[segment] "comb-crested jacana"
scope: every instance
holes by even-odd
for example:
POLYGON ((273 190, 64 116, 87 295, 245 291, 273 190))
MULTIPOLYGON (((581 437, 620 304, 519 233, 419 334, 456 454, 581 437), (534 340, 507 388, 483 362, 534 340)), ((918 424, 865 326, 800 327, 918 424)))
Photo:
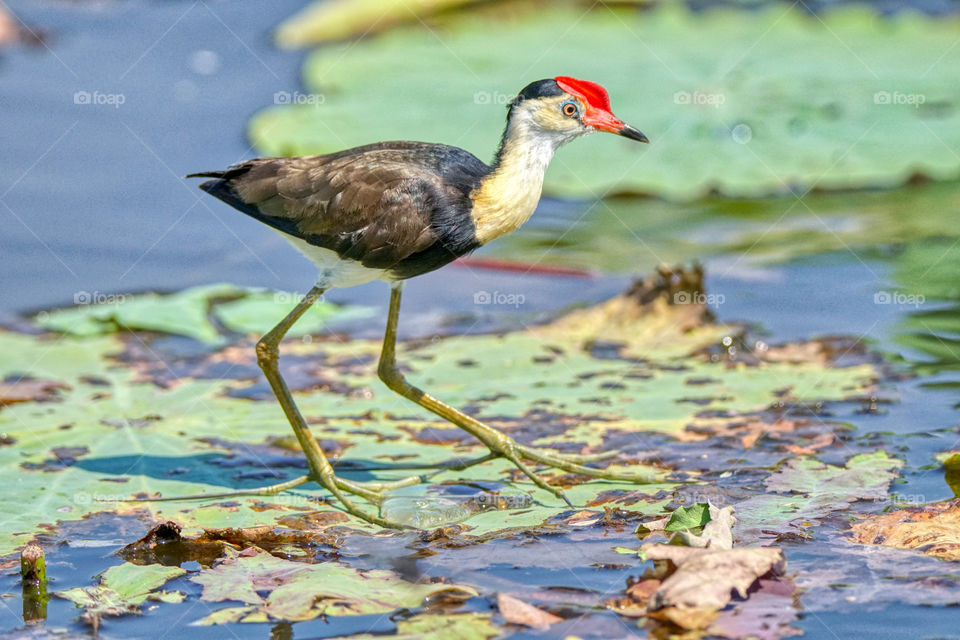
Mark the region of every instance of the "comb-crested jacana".
POLYGON ((404 280, 432 271, 521 226, 531 216, 539 201, 547 166, 558 148, 580 136, 601 130, 644 143, 648 138, 613 115, 606 89, 595 83, 562 76, 529 83, 509 105, 506 127, 493 163, 490 167, 467 151, 447 145, 405 141, 375 143, 326 155, 252 159, 222 171, 197 173, 187 177, 211 177, 200 188, 276 230, 319 267, 318 282, 295 308, 257 343, 255 354, 308 459, 309 476, 262 490, 268 494, 313 479, 337 497, 349 513, 386 527, 399 525, 359 509, 344 493, 353 493, 378 503, 382 491, 405 483, 367 485, 339 478, 310 432, 278 370, 278 346, 285 333, 326 290, 380 280, 390 283, 391 295, 378 374, 387 387, 472 434, 491 451, 484 459, 501 456, 507 458, 538 486, 566 500, 562 490, 549 486, 524 460, 592 477, 645 481, 640 476, 585 466, 586 458, 521 445, 503 433, 446 404, 407 382, 399 370, 395 358, 396 331, 404 280))

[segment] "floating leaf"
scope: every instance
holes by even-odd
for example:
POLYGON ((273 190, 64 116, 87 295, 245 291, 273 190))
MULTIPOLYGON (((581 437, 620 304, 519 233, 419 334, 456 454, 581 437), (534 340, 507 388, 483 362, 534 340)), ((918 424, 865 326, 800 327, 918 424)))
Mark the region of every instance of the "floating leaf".
POLYGON ((901 185, 917 172, 942 181, 960 176, 960 160, 952 151, 960 145, 960 88, 953 75, 960 62, 960 49, 954 47, 959 18, 934 19, 906 13, 883 19, 868 8, 839 9, 814 17, 799 7, 772 7, 761 11, 717 10, 694 14, 672 4, 642 14, 600 6, 587 13, 562 7, 503 16, 466 15, 431 33, 420 25, 396 30, 373 39, 323 47, 313 54, 305 67, 305 83, 324 100, 273 107, 255 116, 249 128, 253 143, 266 155, 325 153, 380 140, 408 139, 455 143, 485 160, 493 155, 503 123, 504 105, 526 82, 563 73, 599 81, 610 90, 615 112, 652 138, 650 147, 597 134, 561 150, 548 172, 545 190, 552 195, 586 197, 624 191, 651 193, 675 199, 692 199, 718 189, 724 195, 754 197, 808 188, 839 189, 901 185), (423 90, 427 76, 442 91, 423 90), (563 47, 556 46, 558 34, 563 34, 563 47))
POLYGON ((402 22, 415 22, 432 13, 472 3, 477 0, 325 0, 313 3, 280 25, 275 34, 277 45, 286 48, 295 48, 356 36, 365 36, 388 28, 402 22))
POLYGON ((760 534, 760 530, 784 532, 793 530, 792 522, 805 521, 805 526, 833 512, 848 509, 851 503, 861 500, 881 500, 887 496, 890 484, 903 462, 881 451, 869 454, 861 454, 851 457, 843 467, 823 463, 812 457, 790 458, 765 480, 768 491, 775 492, 755 496, 736 504, 738 523, 735 536, 741 541, 754 539, 760 534))
POLYGON ((852 525, 853 540, 859 544, 882 545, 896 548, 920 550, 924 554, 951 561, 960 560, 960 501, 955 500, 944 503, 901 509, 882 514, 867 516, 852 525))
MULTIPOLYGON (((282 620, 308 620, 320 616, 383 614, 402 608, 421 607, 425 598, 441 593, 452 592, 469 595, 478 595, 470 587, 444 584, 415 584, 404 581, 391 571, 375 570, 361 572, 333 562, 314 564, 299 563, 274 557, 266 552, 251 547, 239 554, 227 548, 227 557, 210 570, 190 578, 203 586, 202 600, 210 602, 237 601, 248 604, 240 621, 259 620, 264 616, 282 620)), ((206 619, 203 623, 222 623, 223 618, 206 619)))
POLYGON ((642 548, 650 560, 667 561, 675 570, 667 570, 669 574, 651 597, 649 610, 687 629, 705 628, 730 601, 734 595, 745 599, 749 588, 761 577, 784 575, 786 565, 782 550, 768 547, 721 550, 699 549, 669 545, 647 545, 642 548))
POLYGON ((156 565, 141 566, 125 563, 110 568, 101 575, 99 586, 83 588, 79 587, 54 593, 58 596, 70 600, 83 609, 82 619, 97 627, 102 616, 118 616, 128 614, 139 614, 141 605, 148 599, 166 602, 181 602, 185 595, 179 592, 155 592, 168 581, 187 573, 181 568, 156 565))
POLYGON ((243 289, 230 285, 210 285, 188 289, 168 296, 151 293, 134 296, 113 296, 110 301, 99 303, 91 298, 87 304, 40 314, 34 321, 43 328, 79 336, 99 335, 124 329, 133 330, 148 330, 186 336, 208 343, 217 343, 223 340, 208 318, 210 300, 216 298, 237 298, 245 294, 243 289))
MULTIPOLYGON (((789 596, 793 591, 793 585, 786 581, 760 580, 784 575, 786 566, 782 550, 770 547, 731 549, 732 508, 721 509, 705 504, 684 509, 676 521, 691 525, 704 522, 704 539, 691 547, 677 546, 675 539, 666 544, 643 544, 639 553, 642 558, 654 561, 654 568, 628 587, 624 596, 606 601, 608 607, 627 617, 649 616, 689 630, 707 630, 711 634, 738 639, 733 630, 747 628, 765 637, 779 638, 779 627, 793 620, 794 614, 771 614, 771 592, 782 583, 789 587, 789 596), (748 599, 748 590, 759 584, 767 591, 756 603, 738 603, 751 612, 721 613, 736 595, 742 600, 748 599)), ((792 605, 790 599, 772 599, 780 607, 792 605)), ((650 528, 659 529, 664 523, 654 523, 650 528)), ((691 535, 689 527, 679 533, 691 535)))
POLYGON ((738 640, 745 638, 764 640, 778 640, 783 637, 802 635, 801 631, 787 626, 798 617, 794 602, 797 589, 794 583, 787 579, 768 580, 760 578, 756 591, 751 592, 747 601, 722 611, 710 624, 707 630, 708 635, 738 640))
MULTIPOLYGON (((299 298, 296 294, 247 289, 225 284, 195 287, 169 295, 150 293, 128 296, 124 295, 112 296, 110 301, 73 307, 39 314, 35 319, 36 324, 46 329, 78 336, 98 335, 123 330, 146 330, 185 336, 213 345, 224 345, 226 341, 211 320, 213 316, 228 329, 243 333, 264 334, 289 313, 299 298)), ((351 319, 368 315, 373 311, 359 307, 342 307, 319 301, 312 306, 289 333, 291 337, 318 332, 332 319, 351 319)))
MULTIPOLYGON (((269 291, 248 291, 242 298, 213 306, 213 314, 229 329, 240 333, 260 336, 268 332, 278 322, 290 312, 300 297, 295 294, 269 291)), ((342 322, 369 317, 375 313, 374 309, 368 307, 335 305, 331 303, 321 301, 314 304, 287 333, 288 338, 318 333, 329 325, 331 321, 342 322)))
POLYGON ((490 614, 481 613, 443 614, 419 614, 412 617, 398 620, 395 634, 358 634, 331 638, 328 640, 380 640, 384 638, 392 638, 396 640, 446 640, 451 637, 460 640, 485 640, 501 635, 501 630, 492 623, 490 614))
POLYGON ((710 506, 706 503, 699 503, 686 507, 678 507, 671 515, 668 521, 664 527, 665 531, 671 532, 692 529, 704 526, 710 521, 710 506))
POLYGON ((508 623, 530 627, 541 630, 548 629, 552 624, 562 621, 562 618, 540 609, 508 594, 500 593, 497 597, 497 607, 501 614, 508 623))
MULTIPOLYGON (((59 402, 13 404, 0 411, 0 431, 17 443, 0 449, 0 479, 33 500, 0 504, 0 553, 9 552, 28 541, 40 525, 81 518, 102 511, 117 511, 177 522, 191 536, 203 529, 248 528, 275 524, 292 512, 315 511, 316 485, 271 498, 241 497, 228 501, 124 503, 129 497, 211 494, 304 474, 298 451, 265 444, 266 437, 287 435, 290 427, 268 391, 263 402, 237 397, 257 371, 253 349, 229 349, 186 356, 205 379, 176 376, 163 388, 139 378, 153 356, 117 335, 49 338, 0 331, 0 349, 11 357, 0 364, 0 375, 11 374, 28 362, 33 377, 63 381, 59 402), (84 456, 57 455, 86 446, 84 456)), ((865 391, 877 374, 869 364, 838 369, 824 363, 763 362, 733 367, 688 353, 701 351, 735 329, 703 323, 703 307, 665 304, 666 288, 645 304, 632 294, 599 306, 607 315, 615 308, 650 344, 633 343, 626 324, 613 335, 628 342, 594 350, 610 323, 588 324, 580 319, 601 317, 587 310, 525 332, 446 338, 423 344, 401 344, 399 357, 412 379, 454 405, 465 406, 525 443, 583 453, 603 451, 624 434, 683 433, 705 406, 734 416, 761 410, 788 397, 800 401, 840 400, 865 391), (701 323, 680 332, 674 320, 696 320, 701 323), (703 400, 689 402, 692 388, 703 400), (689 379, 710 381, 690 387, 689 379)), ((396 462, 426 466, 483 453, 480 444, 382 387, 375 376, 379 340, 317 341, 307 345, 295 339, 281 345, 285 367, 306 361, 298 403, 330 450, 378 471, 357 471, 362 479, 393 480, 422 471, 389 468, 396 462), (445 429, 456 434, 456 445, 437 437, 445 429), (367 391, 345 395, 339 387, 367 391)), ((487 536, 516 527, 536 527, 567 509, 562 501, 536 489, 504 459, 437 475, 432 481, 530 494, 534 503, 525 508, 481 511, 463 522, 472 536, 487 536)), ((643 485, 565 477, 548 469, 544 476, 563 485, 574 504, 655 514, 670 498, 653 496, 674 487, 659 470, 627 457, 606 463, 647 475, 655 484, 643 485)), ((162 296, 153 301, 159 315, 171 315, 162 305, 179 309, 184 298, 162 296)), ((350 517, 349 526, 370 531, 372 527, 350 517)), ((180 360, 164 366, 182 368, 180 360)))
POLYGON ((731 549, 733 545, 732 528, 736 521, 733 507, 718 508, 709 504, 707 523, 703 527, 702 532, 698 533, 694 530, 682 530, 677 532, 672 542, 678 541, 689 547, 720 549, 731 549))
POLYGON ((870 454, 860 454, 849 459, 844 468, 823 463, 812 457, 789 458, 777 472, 764 480, 768 490, 783 493, 799 493, 814 496, 817 502, 864 500, 880 500, 886 496, 890 483, 897 475, 893 470, 902 466, 902 462, 881 451, 870 454))

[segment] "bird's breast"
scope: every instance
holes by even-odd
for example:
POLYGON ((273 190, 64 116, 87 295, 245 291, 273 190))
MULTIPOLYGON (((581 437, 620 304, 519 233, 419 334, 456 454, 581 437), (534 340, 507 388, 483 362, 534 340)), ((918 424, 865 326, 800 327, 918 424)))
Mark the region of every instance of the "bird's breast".
POLYGON ((318 284, 322 286, 344 288, 367 283, 376 280, 394 280, 387 270, 367 267, 357 260, 345 259, 339 256, 335 251, 311 244, 302 239, 281 232, 277 232, 283 237, 303 255, 313 262, 318 268, 318 284))

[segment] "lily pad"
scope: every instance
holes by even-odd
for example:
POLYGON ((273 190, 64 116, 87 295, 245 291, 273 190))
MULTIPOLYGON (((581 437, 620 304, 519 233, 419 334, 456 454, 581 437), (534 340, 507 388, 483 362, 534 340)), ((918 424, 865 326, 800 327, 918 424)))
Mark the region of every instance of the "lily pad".
MULTIPOLYGON (((89 300, 94 303, 39 314, 34 318, 37 325, 46 329, 77 336, 99 335, 124 330, 147 330, 188 337, 213 345, 221 345, 227 342, 212 320, 216 319, 224 328, 241 333, 263 335, 290 312, 299 297, 292 293, 245 289, 227 284, 195 287, 167 295, 152 293, 111 296, 108 301, 89 300)), ((342 307, 319 301, 311 307, 289 333, 290 337, 319 332, 333 319, 350 319, 369 315, 373 311, 360 307, 342 307)))
POLYGON ((209 285, 185 290, 163 298, 160 294, 149 293, 136 296, 113 296, 107 301, 100 302, 91 298, 89 302, 83 298, 84 292, 78 294, 82 304, 69 308, 39 314, 35 319, 36 323, 43 328, 79 336, 97 335, 122 330, 148 330, 186 336, 208 343, 221 342, 221 337, 208 319, 209 301, 214 298, 238 298, 243 295, 243 290, 232 285, 209 285))
MULTIPOLYGON (((214 316, 227 328, 240 333, 261 336, 269 331, 278 322, 287 315, 299 299, 298 295, 285 292, 263 291, 247 291, 243 297, 235 300, 215 305, 213 309, 214 316)), ((375 313, 375 308, 349 305, 338 305, 321 301, 313 305, 288 332, 286 336, 295 337, 318 333, 329 326, 331 322, 343 322, 369 317, 375 313)))
POLYGON ((185 596, 179 592, 156 591, 168 581, 186 573, 185 569, 157 565, 141 566, 125 563, 110 568, 101 575, 98 586, 83 588, 79 587, 54 593, 59 597, 70 600, 83 610, 82 619, 97 627, 102 616, 117 616, 129 614, 139 614, 141 605, 148 600, 168 602, 182 602, 185 596))
POLYGON ((333 562, 314 564, 299 563, 281 559, 252 547, 240 553, 227 548, 227 557, 210 570, 190 578, 203 586, 202 600, 209 602, 240 601, 248 606, 230 608, 231 616, 219 610, 198 624, 215 624, 223 622, 225 616, 247 622, 274 619, 296 621, 309 620, 322 615, 334 616, 347 615, 383 614, 402 608, 420 607, 426 598, 442 593, 456 593, 467 597, 478 594, 469 587, 445 584, 416 584, 405 581, 391 571, 375 570, 361 572, 333 562))
POLYGON ((477 0, 324 0, 311 4, 287 20, 276 29, 275 38, 278 45, 284 48, 296 48, 327 41, 367 35, 384 30, 398 23, 416 21, 422 16, 472 3, 477 0))
POLYGON ((384 638, 393 638, 397 640, 444 640, 455 637, 459 640, 486 640, 500 635, 501 630, 492 623, 490 614, 480 613, 464 613, 451 615, 429 614, 420 614, 409 618, 398 620, 395 634, 360 634, 331 638, 330 640, 376 640, 384 638))
POLYGON ((887 497, 891 481, 896 477, 895 470, 902 466, 903 462, 882 451, 852 456, 843 467, 824 463, 811 456, 788 458, 774 474, 767 477, 765 484, 770 493, 754 496, 736 505, 738 525, 735 531, 738 541, 751 540, 758 536, 761 528, 766 532, 785 532, 793 529, 793 523, 800 521, 803 526, 811 526, 816 520, 834 512, 848 509, 856 501, 878 501, 887 497))
POLYGON ((721 9, 693 14, 674 4, 643 13, 613 10, 603 5, 586 14, 561 7, 494 16, 470 14, 447 22, 432 32, 422 25, 395 30, 374 39, 323 47, 311 56, 304 71, 306 86, 324 99, 272 107, 255 116, 250 125, 251 140, 266 155, 326 153, 379 140, 406 139, 454 143, 484 159, 492 157, 503 123, 504 105, 526 82, 563 73, 605 83, 617 114, 646 133, 654 143, 648 147, 598 134, 560 151, 546 178, 545 192, 561 196, 589 197, 618 192, 641 192, 687 201, 717 190, 725 195, 755 197, 807 188, 840 189, 901 185, 917 173, 940 181, 960 177, 960 160, 951 150, 960 145, 960 86, 952 79, 960 54, 954 45, 959 19, 935 19, 904 13, 886 19, 863 7, 834 10, 814 17, 797 7, 747 11, 721 9), (425 76, 441 91, 424 90, 425 76), (602 72, 592 61, 603 60, 602 72))
MULTIPOLYGON (((299 512, 317 510, 312 486, 273 498, 241 497, 227 501, 125 503, 127 497, 211 494, 288 479, 304 472, 298 452, 264 444, 268 436, 285 436, 290 430, 280 409, 268 394, 261 402, 235 396, 252 381, 230 377, 230 367, 244 365, 256 372, 253 349, 231 350, 218 374, 205 379, 180 378, 161 388, 137 376, 144 353, 118 335, 57 338, 0 332, 0 349, 16 356, 0 365, 0 375, 19 373, 63 382, 56 403, 18 403, 0 409, 0 430, 16 442, 16 447, 0 447, 0 477, 31 501, 0 506, 3 525, 0 554, 27 543, 39 526, 59 520, 74 520, 102 511, 144 514, 158 521, 174 520, 191 536, 205 528, 256 527, 299 512), (65 450, 84 452, 73 456, 56 455, 65 450)), ((681 434, 705 407, 734 415, 761 410, 787 399, 802 401, 840 400, 866 392, 877 373, 869 364, 836 369, 827 362, 763 362, 732 366, 696 354, 738 329, 705 324, 702 307, 664 304, 665 288, 649 303, 631 294, 526 331, 497 335, 462 336, 401 345, 399 357, 411 379, 526 443, 586 453, 606 450, 625 434, 681 434), (697 402, 690 402, 689 379, 710 381, 696 386, 697 402), (597 340, 612 337, 622 341, 595 352, 597 340)), ((381 386, 376 377, 377 340, 293 342, 282 345, 283 359, 308 356, 313 365, 305 374, 369 392, 344 394, 334 388, 308 383, 309 393, 298 393, 298 403, 319 437, 360 466, 343 472, 353 479, 392 480, 421 472, 416 469, 482 453, 484 449, 458 431, 456 447, 436 435, 452 428, 381 386), (415 469, 391 469, 398 460, 415 469)), ((562 501, 536 489, 505 460, 496 460, 461 471, 445 471, 431 481, 531 493, 530 508, 482 511, 463 522, 473 536, 488 536, 517 527, 537 527, 566 508, 562 501)), ((567 477, 547 470, 545 476, 565 486, 572 501, 638 513, 655 513, 669 498, 653 496, 676 485, 635 451, 611 462, 649 475, 656 483, 644 486, 567 477)), ((152 302, 160 316, 173 314, 162 305, 181 309, 183 297, 159 297, 152 302)), ((352 517, 349 526, 371 530, 352 517)), ((206 303, 213 314, 223 302, 206 303)), ((218 352, 197 357, 220 359, 218 352)))

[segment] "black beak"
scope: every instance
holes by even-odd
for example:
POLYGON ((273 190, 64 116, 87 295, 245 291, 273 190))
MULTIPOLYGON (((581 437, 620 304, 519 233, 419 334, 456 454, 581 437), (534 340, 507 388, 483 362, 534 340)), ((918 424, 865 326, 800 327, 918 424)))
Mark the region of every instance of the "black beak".
POLYGON ((617 131, 618 134, 629 139, 645 143, 649 143, 649 139, 639 130, 629 125, 624 125, 623 128, 617 131))

